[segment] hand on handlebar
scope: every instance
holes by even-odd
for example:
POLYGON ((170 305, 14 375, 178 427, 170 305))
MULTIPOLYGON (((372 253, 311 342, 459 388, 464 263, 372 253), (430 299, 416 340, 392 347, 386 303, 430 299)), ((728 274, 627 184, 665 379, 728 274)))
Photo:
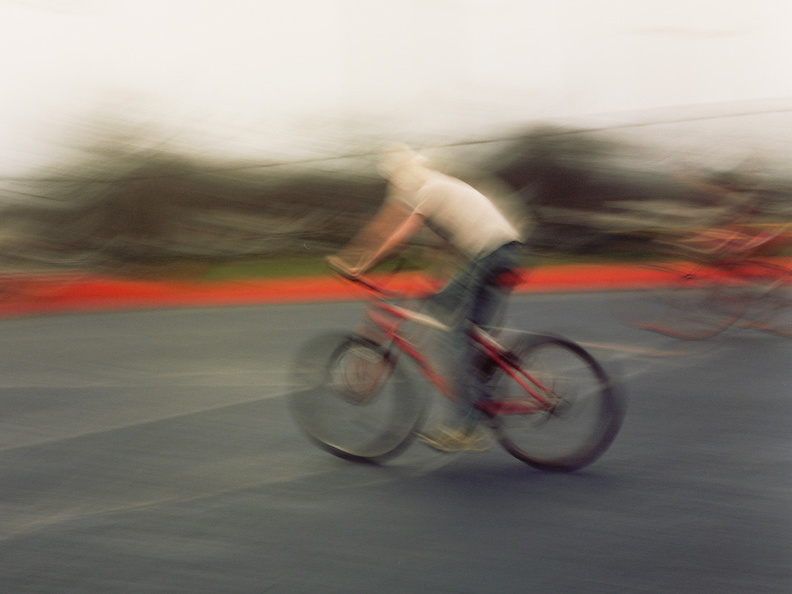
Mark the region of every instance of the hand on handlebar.
POLYGON ((329 266, 334 270, 345 276, 353 278, 358 278, 362 275, 363 271, 362 267, 358 265, 353 266, 349 264, 340 257, 333 255, 325 258, 329 266))
MULTIPOLYGON (((351 265, 342 257, 338 255, 325 256, 325 261, 332 270, 340 276, 361 286, 366 288, 381 297, 393 297, 397 295, 380 284, 379 281, 372 280, 363 275, 371 268, 371 260, 362 259, 355 265, 351 265)), ((395 270, 400 270, 401 266, 395 270)))

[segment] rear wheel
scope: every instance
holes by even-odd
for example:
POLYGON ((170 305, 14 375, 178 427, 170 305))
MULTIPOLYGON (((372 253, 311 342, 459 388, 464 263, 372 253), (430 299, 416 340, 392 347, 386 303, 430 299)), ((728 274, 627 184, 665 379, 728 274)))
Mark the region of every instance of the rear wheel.
POLYGON ((396 366, 393 357, 378 345, 360 336, 335 333, 319 337, 306 345, 298 354, 294 376, 298 388, 290 397, 290 408, 297 423, 314 442, 332 454, 349 460, 378 462, 393 456, 408 445, 423 415, 424 401, 414 390, 407 375, 396 366))
POLYGON ((600 365, 581 346, 562 338, 549 336, 519 337, 509 350, 514 356, 514 362, 531 377, 531 386, 550 407, 536 411, 535 400, 509 374, 498 368, 491 380, 493 397, 502 408, 493 407, 493 427, 501 445, 513 456, 539 469, 570 471, 581 468, 597 460, 612 443, 621 426, 624 415, 624 402, 600 365))

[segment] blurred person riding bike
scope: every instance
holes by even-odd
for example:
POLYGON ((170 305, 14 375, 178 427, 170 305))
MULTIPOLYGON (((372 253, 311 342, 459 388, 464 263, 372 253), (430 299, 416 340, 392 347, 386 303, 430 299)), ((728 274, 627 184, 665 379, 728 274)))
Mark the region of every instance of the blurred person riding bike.
POLYGON ((475 370, 476 350, 467 337, 470 324, 486 327, 493 321, 506 296, 517 281, 516 254, 521 241, 518 231, 487 197, 467 183, 431 168, 425 158, 406 146, 400 144, 386 147, 378 163, 378 171, 388 182, 388 195, 379 213, 349 245, 353 246, 375 242, 374 248, 364 250, 354 263, 348 260, 356 252, 348 248, 330 260, 355 275, 361 275, 401 247, 423 227, 427 227, 449 243, 465 260, 465 264, 443 288, 429 299, 429 306, 451 316, 448 344, 450 350, 454 391, 457 401, 455 418, 451 423, 438 426, 418 436, 419 440, 440 451, 484 450, 488 448, 486 436, 479 426, 484 416, 474 405, 486 398, 483 382, 475 370))
POLYGON ((789 228, 789 223, 777 225, 763 226, 756 224, 760 214, 763 194, 760 187, 746 174, 734 171, 728 171, 697 177, 689 175, 684 178, 691 187, 709 197, 713 200, 713 206, 722 208, 725 212, 704 229, 700 229, 681 240, 680 244, 693 259, 713 264, 728 262, 736 259, 763 255, 782 241, 789 228))

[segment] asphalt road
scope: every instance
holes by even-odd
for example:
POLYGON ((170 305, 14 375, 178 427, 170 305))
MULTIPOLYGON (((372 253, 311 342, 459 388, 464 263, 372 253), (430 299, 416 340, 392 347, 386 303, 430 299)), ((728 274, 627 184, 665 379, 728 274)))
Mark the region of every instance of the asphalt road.
POLYGON ((612 313, 631 302, 634 293, 516 296, 509 322, 524 329, 557 331, 587 345, 619 378, 631 401, 625 424, 613 447, 593 466, 573 474, 546 474, 528 467, 498 449, 476 454, 441 455, 417 444, 386 466, 355 465, 330 456, 312 446, 293 426, 285 405, 291 359, 298 345, 322 329, 351 328, 358 316, 359 304, 335 304, 148 311, 2 320, 0 371, 0 592, 7 593, 403 593, 787 593, 792 591, 792 341, 745 330, 700 343, 683 343, 622 326, 612 313))

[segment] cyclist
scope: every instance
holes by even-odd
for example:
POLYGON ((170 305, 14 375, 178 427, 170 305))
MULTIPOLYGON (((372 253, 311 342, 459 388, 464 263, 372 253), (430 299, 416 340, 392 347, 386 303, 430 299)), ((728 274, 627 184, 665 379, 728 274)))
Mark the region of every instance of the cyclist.
POLYGON ((681 241, 697 259, 712 263, 727 263, 736 259, 760 255, 766 250, 782 240, 789 226, 785 225, 762 228, 754 223, 761 210, 762 190, 745 175, 735 171, 714 174, 702 179, 689 177, 685 178, 694 189, 715 199, 715 204, 726 210, 711 227, 697 232, 681 241))
POLYGON ((490 446, 480 426, 482 415, 474 405, 485 397, 483 384, 474 369, 475 349, 467 338, 468 323, 487 326, 493 319, 501 302, 516 278, 516 251, 521 240, 515 228, 487 197, 465 182, 430 168, 424 158, 405 145, 392 145, 385 150, 378 165, 379 172, 389 183, 388 196, 379 214, 360 235, 370 238, 387 229, 374 249, 367 252, 354 264, 345 264, 343 255, 335 257, 337 263, 345 266, 353 274, 362 274, 401 246, 425 225, 447 241, 466 259, 466 263, 445 287, 430 299, 431 303, 453 314, 449 339, 453 364, 452 385, 458 403, 455 420, 451 424, 438 426, 418 436, 419 440, 440 451, 484 450, 490 446), (387 223, 397 215, 399 222, 394 226, 387 223))

